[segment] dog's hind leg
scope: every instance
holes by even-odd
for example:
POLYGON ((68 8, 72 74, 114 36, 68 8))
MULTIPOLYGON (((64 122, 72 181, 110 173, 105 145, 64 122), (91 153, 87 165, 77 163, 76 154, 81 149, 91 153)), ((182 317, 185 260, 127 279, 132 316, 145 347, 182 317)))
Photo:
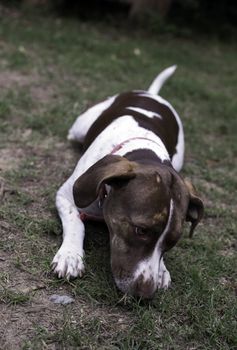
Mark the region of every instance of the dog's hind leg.
POLYGON ((86 135, 91 126, 104 111, 111 106, 114 101, 116 97, 117 96, 114 96, 109 98, 104 101, 97 104, 90 108, 80 115, 79 115, 74 123, 70 129, 67 136, 68 140, 83 143, 86 135))

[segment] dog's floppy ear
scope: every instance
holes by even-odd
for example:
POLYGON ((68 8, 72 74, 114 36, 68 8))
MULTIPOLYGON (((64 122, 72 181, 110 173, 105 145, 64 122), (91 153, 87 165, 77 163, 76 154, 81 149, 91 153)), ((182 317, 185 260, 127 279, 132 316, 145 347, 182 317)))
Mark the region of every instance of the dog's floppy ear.
POLYGON ((189 234, 190 237, 192 237, 195 228, 202 218, 204 213, 204 205, 202 201, 198 196, 195 188, 192 183, 188 179, 184 179, 184 182, 188 190, 190 198, 186 216, 186 221, 190 221, 191 222, 191 226, 189 234))
POLYGON ((171 188, 171 202, 172 206, 170 210, 170 217, 167 224, 167 231, 164 238, 163 245, 163 249, 167 250, 173 247, 177 242, 181 236, 182 232, 183 226, 184 221, 191 221, 191 226, 189 235, 191 237, 195 228, 203 216, 204 208, 203 202, 201 200, 197 195, 193 185, 187 180, 183 180, 178 173, 173 170, 169 169, 172 176, 170 188, 171 188))
POLYGON ((100 188, 103 183, 109 184, 117 178, 127 180, 135 177, 134 167, 134 163, 129 161, 125 158, 120 156, 114 155, 107 155, 89 168, 89 169, 76 180, 73 187, 73 195, 75 203, 79 208, 83 208, 89 205, 97 198, 100 188))

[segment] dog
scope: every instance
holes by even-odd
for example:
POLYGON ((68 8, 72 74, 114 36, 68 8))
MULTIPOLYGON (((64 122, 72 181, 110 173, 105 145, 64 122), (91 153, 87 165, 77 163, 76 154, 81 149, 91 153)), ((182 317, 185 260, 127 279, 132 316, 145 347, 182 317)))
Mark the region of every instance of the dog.
POLYGON ((83 242, 85 233, 84 221, 88 219, 104 220, 108 227, 110 235, 111 267, 116 286, 124 293, 143 298, 152 298, 157 288, 169 288, 171 281, 170 274, 164 263, 163 254, 175 245, 181 236, 184 221, 191 221, 190 237, 203 215, 204 206, 193 185, 179 175, 184 160, 184 135, 181 120, 172 106, 158 94, 165 81, 174 73, 176 66, 172 66, 161 72, 155 79, 147 91, 137 90, 116 95, 90 108, 78 117, 69 131, 68 140, 83 143, 85 151, 71 176, 58 191, 56 197, 56 204, 63 228, 63 243, 52 261, 52 269, 59 278, 75 278, 84 274, 84 257, 83 242))

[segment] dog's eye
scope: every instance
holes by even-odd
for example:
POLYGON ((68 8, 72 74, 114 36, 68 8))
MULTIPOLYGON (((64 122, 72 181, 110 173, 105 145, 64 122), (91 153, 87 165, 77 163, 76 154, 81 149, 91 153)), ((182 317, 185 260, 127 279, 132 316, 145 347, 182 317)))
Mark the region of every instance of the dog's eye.
POLYGON ((136 227, 134 228, 136 235, 144 235, 148 232, 146 230, 140 227, 136 227))

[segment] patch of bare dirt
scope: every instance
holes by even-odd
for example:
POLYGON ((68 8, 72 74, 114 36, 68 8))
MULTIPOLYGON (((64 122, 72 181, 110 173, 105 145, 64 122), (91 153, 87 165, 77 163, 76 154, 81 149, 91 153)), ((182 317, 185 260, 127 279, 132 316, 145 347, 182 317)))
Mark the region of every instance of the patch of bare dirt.
MULTIPOLYGON (((63 323, 65 307, 53 304, 49 299, 51 295, 61 288, 56 287, 54 291, 49 288, 49 284, 41 269, 32 271, 31 267, 32 251, 30 258, 29 252, 32 248, 36 249, 37 242, 31 242, 32 237, 27 238, 23 230, 18 229, 9 219, 0 217, 1 242, 0 247, 0 312, 1 316, 0 329, 0 348, 4 350, 20 349, 28 342, 34 339, 40 338, 40 333, 45 328, 49 334, 60 330, 63 323), (26 301, 20 302, 18 298, 26 297, 26 301)), ((31 131, 27 130, 25 134, 25 147, 16 144, 0 150, 0 163, 3 176, 6 171, 18 169, 23 161, 30 157, 35 158, 31 166, 34 170, 35 175, 25 176, 18 185, 18 191, 28 193, 33 200, 32 204, 24 208, 19 207, 19 212, 28 213, 29 217, 39 217, 39 212, 44 218, 53 214, 48 213, 46 199, 39 196, 39 191, 52 185, 53 181, 60 183, 59 179, 63 174, 63 168, 71 167, 73 162, 73 152, 64 144, 53 138, 49 138, 37 143, 31 140, 31 131)), ((58 239, 42 234, 38 239, 40 243, 38 247, 45 259, 43 249, 49 246, 56 250, 58 239)), ((54 344, 47 344, 47 349, 55 349, 54 344)), ((63 288, 61 292, 68 293, 67 288, 63 288)), ((39 340, 39 344, 44 348, 44 343, 39 340)))
POLYGON ((53 87, 49 81, 45 81, 39 74, 33 71, 27 74, 22 73, 18 71, 12 71, 6 70, 1 72, 0 73, 0 88, 7 90, 15 88, 20 88, 24 87, 25 89, 29 89, 30 94, 32 98, 32 100, 36 101, 40 103, 47 103, 57 96, 53 87))
MULTIPOLYGON (((21 305, 14 305, 2 304, 0 305, 2 326, 0 329, 0 335, 1 341, 0 345, 2 350, 11 350, 20 349, 34 338, 40 338, 40 334, 45 328, 49 334, 54 333, 63 322, 63 307, 55 305, 49 301, 48 293, 40 291, 36 291, 33 295, 30 295, 30 301, 21 305)), ((39 341, 38 344, 44 348, 44 342, 39 341)), ((55 347, 48 345, 46 349, 55 349, 55 347)))
POLYGON ((212 182, 203 180, 199 180, 199 183, 203 186, 206 191, 207 189, 207 193, 211 191, 213 191, 219 194, 224 194, 225 192, 225 190, 223 188, 212 182))
MULTIPOLYGON (((3 350, 11 350, 22 349, 26 344, 30 344, 29 348, 46 349, 52 350, 61 348, 58 343, 57 332, 61 333, 64 326, 67 325, 79 332, 83 329, 90 327, 96 319, 100 320, 104 335, 108 333, 108 337, 114 333, 116 334, 120 328, 123 332, 131 323, 130 315, 125 312, 121 314, 119 311, 112 307, 105 306, 96 308, 79 296, 76 296, 73 303, 66 306, 58 304, 54 304, 49 298, 56 293, 60 295, 70 295, 71 291, 70 285, 66 285, 50 287, 49 280, 41 273, 33 274, 25 269, 19 268, 16 263, 15 259, 16 252, 9 254, 5 253, 0 255, 0 269, 5 273, 1 275, 0 286, 0 311, 1 315, 0 332, 0 348, 3 350), (21 302, 17 302, 17 295, 25 296, 26 300, 21 302), (10 293, 16 293, 16 303, 10 293)), ((50 243, 45 241, 45 245, 50 243)), ((41 240, 45 240, 43 236, 41 240)))
POLYGON ((9 148, 4 148, 0 149, 0 173, 3 172, 17 169, 17 168, 24 157, 24 153, 23 149, 19 148, 11 147, 9 148))
POLYGON ((30 92, 33 99, 36 100, 41 103, 47 103, 53 99, 51 98, 56 98, 57 96, 55 92, 54 91, 53 87, 48 84, 45 83, 44 86, 40 85, 32 85, 30 88, 30 92))
MULTIPOLYGON (((52 259, 59 246, 61 238, 50 234, 38 234, 27 236, 27 229, 17 227, 16 223, 5 217, 0 217, 0 229, 1 233, 0 252, 0 312, 1 316, 0 329, 0 350, 14 350, 21 349, 25 346, 32 348, 53 350, 59 348, 57 333, 62 334, 63 327, 67 324, 76 331, 90 326, 96 319, 100 320, 104 332, 110 336, 117 333, 120 328, 122 332, 131 322, 129 314, 122 314, 114 308, 105 306, 96 308, 81 297, 76 295, 74 303, 66 306, 55 304, 50 300, 51 294, 71 295, 72 289, 70 285, 57 283, 56 277, 51 275, 48 267, 42 267, 47 261, 52 259), (40 264, 42 258, 45 263, 40 264), (18 300, 23 297, 23 301, 18 300)), ((25 171, 23 177, 16 182, 17 192, 24 193, 31 198, 30 202, 19 207, 19 212, 15 215, 24 214, 27 218, 26 225, 30 226, 34 219, 56 219, 56 214, 51 212, 49 208, 52 204, 47 194, 42 195, 42 191, 49 189, 50 196, 54 196, 52 186, 56 190, 71 173, 79 157, 79 150, 73 148, 66 142, 61 142, 55 137, 49 137, 42 139, 36 139, 31 129, 23 131, 19 130, 14 135, 14 142, 9 142, 5 149, 0 150, 3 177, 5 171, 10 170, 22 171, 22 162, 29 160, 29 174, 25 171)), ((6 196, 6 201, 13 201, 17 193, 12 196, 6 196)))
POLYGON ((24 87, 29 85, 33 83, 39 79, 35 72, 30 75, 28 73, 28 75, 15 71, 11 71, 5 70, 7 71, 0 72, 0 87, 5 89, 9 89, 15 86, 24 87))

